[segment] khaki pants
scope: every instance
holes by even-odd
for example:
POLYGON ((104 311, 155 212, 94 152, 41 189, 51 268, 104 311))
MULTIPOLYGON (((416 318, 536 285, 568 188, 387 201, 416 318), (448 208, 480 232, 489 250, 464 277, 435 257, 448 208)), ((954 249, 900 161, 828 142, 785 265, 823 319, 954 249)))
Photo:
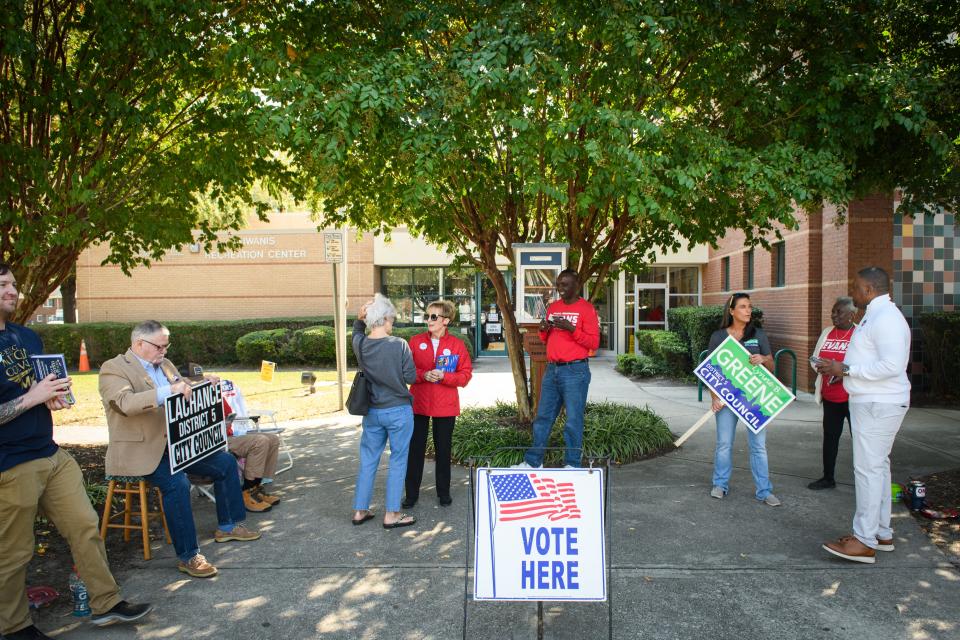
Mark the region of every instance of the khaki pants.
POLYGON ((93 613, 104 613, 120 602, 119 588, 110 571, 103 542, 99 536, 98 517, 85 493, 81 471, 75 460, 61 448, 53 456, 25 462, 0 473, 0 602, 0 633, 8 634, 32 625, 25 588, 26 571, 35 549, 33 529, 38 507, 51 520, 68 543, 79 574, 87 586, 93 613))
POLYGON ((245 458, 243 473, 245 479, 252 480, 259 478, 272 478, 276 468, 280 439, 276 434, 260 433, 249 433, 242 436, 229 437, 228 442, 228 450, 238 458, 245 458))

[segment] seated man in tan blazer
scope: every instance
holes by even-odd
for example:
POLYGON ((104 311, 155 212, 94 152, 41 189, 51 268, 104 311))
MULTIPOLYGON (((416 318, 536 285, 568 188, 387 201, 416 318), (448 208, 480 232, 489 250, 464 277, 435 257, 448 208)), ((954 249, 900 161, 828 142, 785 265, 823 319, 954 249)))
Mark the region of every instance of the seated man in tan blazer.
POLYGON ((180 378, 174 365, 164 357, 170 343, 168 328, 155 321, 145 321, 133 328, 130 350, 104 363, 100 369, 99 388, 109 428, 109 443, 106 456, 106 474, 114 476, 141 476, 160 489, 170 534, 179 560, 178 570, 196 577, 212 577, 218 570, 200 554, 190 501, 190 486, 187 473, 211 477, 214 481, 218 526, 214 534, 214 542, 245 541, 258 539, 261 534, 242 525, 246 516, 236 459, 226 451, 220 451, 190 466, 183 472, 171 474, 167 448, 164 399, 179 393, 189 398, 191 391, 190 383, 180 378))

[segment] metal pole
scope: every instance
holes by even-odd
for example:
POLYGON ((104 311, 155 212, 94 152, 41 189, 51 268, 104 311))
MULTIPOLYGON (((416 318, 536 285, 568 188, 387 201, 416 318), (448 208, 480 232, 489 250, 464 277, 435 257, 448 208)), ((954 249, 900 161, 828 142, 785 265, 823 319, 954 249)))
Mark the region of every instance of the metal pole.
POLYGON ((544 636, 544 627, 543 606, 543 602, 538 600, 537 605, 537 615, 538 619, 537 628, 537 636, 538 640, 543 640, 544 636))
POLYGON ((340 287, 338 267, 337 263, 333 263, 333 276, 334 310, 337 372, 338 407, 341 412, 344 408, 344 395, 343 391, 344 381, 344 364, 345 360, 344 329, 343 325, 340 287))

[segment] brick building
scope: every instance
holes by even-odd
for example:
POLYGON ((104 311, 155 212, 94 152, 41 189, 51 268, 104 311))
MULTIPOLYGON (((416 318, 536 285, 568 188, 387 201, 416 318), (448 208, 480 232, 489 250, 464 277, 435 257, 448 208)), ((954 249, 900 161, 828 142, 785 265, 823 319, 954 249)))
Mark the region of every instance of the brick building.
MULTIPOLYGON (((828 206, 819 212, 802 215, 797 229, 781 229, 783 240, 772 245, 770 250, 745 247, 743 233, 732 231, 719 241, 704 268, 704 304, 722 304, 733 291, 748 291, 755 305, 764 310, 766 328, 774 349, 790 348, 798 355, 798 387, 811 390, 814 376, 806 361, 822 328, 830 324, 830 310, 837 296, 847 295, 857 271, 868 265, 883 267, 892 276, 892 296, 913 328, 913 351, 911 371, 915 385, 923 385, 922 335, 915 321, 923 311, 955 310, 960 297, 960 234, 953 214, 942 213, 915 220, 896 213, 897 202, 893 196, 875 196, 851 203, 844 220, 840 221, 835 207, 828 206)), ((782 361, 778 373, 784 381, 789 379, 788 366, 782 361)))

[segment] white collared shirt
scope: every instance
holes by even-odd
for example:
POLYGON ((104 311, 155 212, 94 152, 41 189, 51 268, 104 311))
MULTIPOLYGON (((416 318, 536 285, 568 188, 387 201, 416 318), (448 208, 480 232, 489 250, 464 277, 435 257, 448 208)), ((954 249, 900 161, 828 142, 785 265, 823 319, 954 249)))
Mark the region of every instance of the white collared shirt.
POLYGON ((903 315, 887 293, 873 299, 868 305, 863 318, 853 333, 843 362, 849 366, 849 373, 843 380, 844 387, 850 396, 849 403, 874 402, 909 405, 911 387, 907 371, 910 355, 911 331, 903 315))

